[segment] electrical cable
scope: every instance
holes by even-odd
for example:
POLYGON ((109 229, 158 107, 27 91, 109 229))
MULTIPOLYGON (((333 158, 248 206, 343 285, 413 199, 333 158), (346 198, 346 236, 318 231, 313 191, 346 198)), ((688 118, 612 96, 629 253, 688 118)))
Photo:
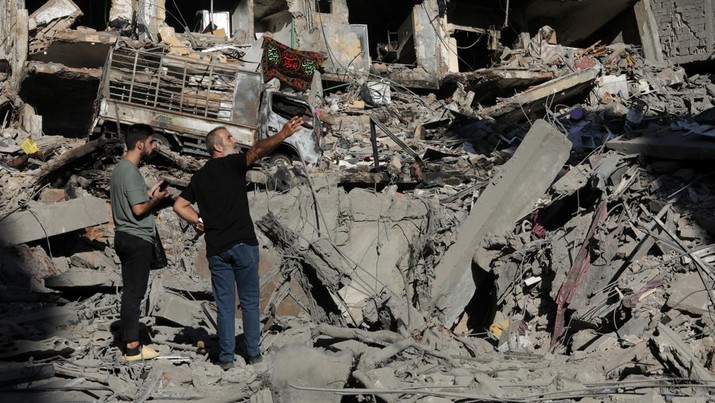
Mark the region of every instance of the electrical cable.
POLYGON ((456 46, 458 50, 459 49, 464 50, 469 49, 475 46, 482 38, 483 34, 477 34, 478 36, 477 40, 470 45, 465 47, 456 46))

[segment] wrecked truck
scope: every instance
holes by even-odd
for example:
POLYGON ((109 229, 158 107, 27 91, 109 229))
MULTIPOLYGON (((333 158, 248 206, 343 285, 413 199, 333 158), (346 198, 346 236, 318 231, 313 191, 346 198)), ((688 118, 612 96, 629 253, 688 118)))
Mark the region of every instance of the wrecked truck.
POLYGON ((244 70, 242 65, 232 62, 206 61, 166 54, 163 50, 141 50, 125 47, 116 47, 109 52, 101 80, 95 107, 96 114, 91 129, 93 134, 121 137, 122 129, 132 124, 146 124, 155 128, 155 136, 160 146, 183 153, 208 156, 205 146, 205 134, 217 126, 225 126, 243 149, 250 148, 256 141, 276 134, 291 116, 303 116, 303 126, 298 132, 283 142, 267 159, 269 163, 289 163, 291 159, 301 159, 308 164, 316 164, 320 157, 320 122, 311 106, 303 98, 264 87, 261 73, 244 70))

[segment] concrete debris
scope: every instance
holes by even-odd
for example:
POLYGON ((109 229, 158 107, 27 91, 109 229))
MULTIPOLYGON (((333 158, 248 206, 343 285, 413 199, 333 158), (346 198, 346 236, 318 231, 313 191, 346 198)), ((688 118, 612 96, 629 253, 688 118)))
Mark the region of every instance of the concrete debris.
POLYGON ((105 8, 68 0, 0 2, 0 137, 0 401, 247 401, 259 403, 304 401, 429 402, 464 401, 712 401, 715 291, 715 179, 707 161, 715 159, 714 13, 711 1, 563 2, 560 6, 529 0, 507 7, 461 0, 412 2, 260 0, 219 2, 201 10, 192 2, 111 0, 105 8), (169 264, 150 273, 149 287, 141 303, 140 338, 163 354, 136 367, 121 361, 121 271, 108 204, 110 174, 123 154, 128 125, 140 123, 154 127, 157 152, 139 168, 148 186, 164 179, 175 199, 206 160, 205 133, 225 125, 243 151, 276 132, 292 116, 302 117, 302 129, 248 171, 248 198, 258 240, 262 362, 249 362, 243 349, 242 321, 236 321, 238 360, 226 372, 214 363, 219 351, 214 298, 204 236, 161 203, 155 218, 169 264))
POLYGON ((684 343, 680 336, 666 325, 662 324, 657 325, 658 334, 653 336, 651 340, 656 350, 657 357, 666 365, 681 375, 681 376, 704 382, 708 382, 714 379, 710 372, 694 357, 692 352, 688 346, 684 343))
POLYGON ((538 198, 542 196, 568 158, 571 147, 565 137, 544 121, 537 121, 525 138, 514 155, 494 178, 493 183, 486 188, 473 207, 469 217, 460 228, 457 242, 448 249, 437 268, 433 291, 433 304, 440 317, 449 326, 453 325, 472 297, 477 285, 473 282, 472 257, 482 270, 489 270, 489 260, 482 258, 479 251, 481 242, 487 234, 501 234, 509 230, 513 223, 525 214, 532 210, 538 198), (500 214, 491 214, 496 209, 500 210, 500 214), (518 198, 514 199, 513 194, 519 194, 518 198))
POLYGON ((698 273, 692 272, 682 277, 675 283, 670 285, 670 289, 667 306, 684 312, 688 312, 695 315, 702 315, 708 312, 708 293, 698 273))
POLYGON ((85 195, 78 198, 49 205, 42 205, 31 202, 23 206, 25 210, 15 212, 5 217, 0 224, 0 243, 7 245, 15 245, 63 234, 109 222, 108 201, 89 195, 85 195))
POLYGON ((346 385, 353 362, 353 354, 345 353, 335 354, 321 351, 317 349, 301 345, 287 345, 276 352, 272 362, 273 368, 271 372, 271 384, 276 388, 277 402, 304 402, 311 401, 340 402, 342 397, 338 394, 316 390, 308 390, 312 388, 319 388, 323 387, 340 388, 346 385))

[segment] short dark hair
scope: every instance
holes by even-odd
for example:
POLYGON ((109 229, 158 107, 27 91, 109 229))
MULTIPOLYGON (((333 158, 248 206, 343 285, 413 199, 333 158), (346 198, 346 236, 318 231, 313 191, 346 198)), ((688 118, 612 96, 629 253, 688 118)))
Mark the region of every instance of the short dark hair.
POLYGON ((228 132, 228 129, 224 126, 218 126, 207 133, 205 143, 206 141, 206 148, 210 155, 213 155, 215 151, 213 147, 217 144, 221 144, 223 140, 218 134, 220 131, 224 131, 228 132))
POLYGON ((127 150, 131 150, 135 148, 137 142, 144 141, 150 136, 154 135, 154 131, 151 126, 144 124, 133 124, 127 128, 126 133, 125 139, 125 143, 127 150))

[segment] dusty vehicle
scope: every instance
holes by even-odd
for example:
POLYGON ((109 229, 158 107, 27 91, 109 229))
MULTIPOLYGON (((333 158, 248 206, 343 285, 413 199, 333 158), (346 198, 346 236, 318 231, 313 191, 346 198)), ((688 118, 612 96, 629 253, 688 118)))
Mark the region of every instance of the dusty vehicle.
POLYGON ((207 132, 218 126, 225 126, 243 148, 250 148, 257 140, 275 135, 289 118, 297 115, 303 117, 303 126, 300 131, 282 143, 269 159, 284 160, 296 157, 314 165, 320 157, 320 123, 309 104, 300 97, 264 88, 260 73, 243 70, 243 66, 235 63, 209 62, 166 54, 161 51, 151 51, 120 47, 109 52, 98 93, 93 132, 102 131, 111 135, 121 134, 122 128, 131 124, 141 123, 152 126, 161 145, 183 153, 207 155, 204 139, 207 132))

